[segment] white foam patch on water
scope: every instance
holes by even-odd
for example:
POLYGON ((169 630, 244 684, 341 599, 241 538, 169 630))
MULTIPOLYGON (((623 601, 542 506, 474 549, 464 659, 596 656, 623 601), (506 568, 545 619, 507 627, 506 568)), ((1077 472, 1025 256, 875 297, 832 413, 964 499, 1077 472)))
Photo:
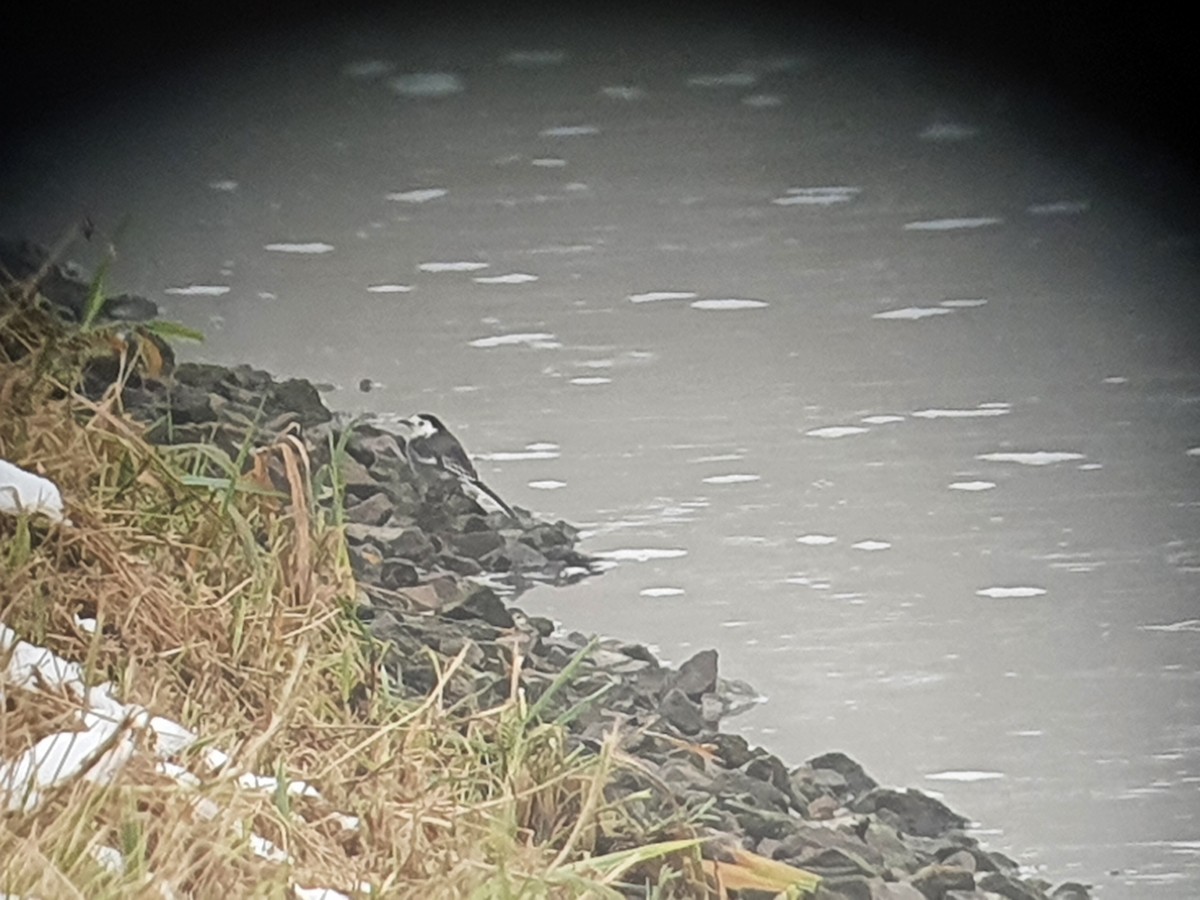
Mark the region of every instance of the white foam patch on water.
POLYGON ((526 450, 537 451, 547 451, 552 450, 556 451, 560 449, 560 445, 552 442, 541 441, 527 444, 525 448, 526 450))
POLYGON ((518 50, 509 52, 502 57, 502 61, 507 64, 522 67, 535 68, 556 66, 563 64, 568 58, 567 51, 559 49, 552 50, 518 50))
POLYGON ((643 88, 635 86, 605 86, 600 89, 601 96, 611 99, 625 101, 637 101, 645 98, 647 94, 643 88))
POLYGON ((924 777, 929 780, 936 780, 968 783, 1001 779, 1006 776, 1001 772, 982 770, 948 770, 944 771, 926 774, 924 777))
POLYGON ((949 308, 974 308, 984 306, 989 302, 985 299, 977 298, 964 298, 960 299, 948 299, 941 301, 938 305, 949 308))
POLYGON ((744 627, 752 623, 748 620, 740 620, 733 619, 729 620, 726 620, 719 623, 721 627, 728 628, 737 628, 744 627))
POLYGON ((517 333, 491 336, 476 339, 469 342, 469 346, 479 348, 491 348, 505 346, 525 345, 539 349, 554 349, 562 346, 554 334, 541 332, 540 333, 517 333))
POLYGON ((430 73, 412 73, 391 78, 388 82, 389 87, 396 93, 404 96, 418 98, 440 98, 460 93, 465 90, 465 84, 462 78, 456 74, 444 72, 432 72, 430 73))
POLYGON ((716 475, 707 477, 702 479, 703 483, 716 484, 732 484, 752 482, 760 480, 762 476, 751 474, 730 473, 732 474, 716 475))
POLYGON ((885 541, 868 539, 851 544, 851 548, 866 551, 880 551, 892 548, 892 543, 885 541))
POLYGON ((1026 212, 1031 215, 1045 217, 1079 215, 1090 210, 1090 203, 1086 201, 1071 201, 1064 200, 1030 205, 1026 208, 1026 212))
POLYGON ((394 70, 394 64, 388 61, 379 59, 364 59, 347 63, 342 70, 343 74, 352 78, 366 80, 380 78, 394 70))
POLYGON ((385 200, 419 204, 446 196, 448 191, 442 188, 424 188, 386 193, 385 200))
POLYGON ((565 159, 552 157, 539 157, 531 160, 529 165, 542 168, 561 168, 566 166, 567 162, 565 159))
POLYGON ((490 264, 478 261, 434 261, 417 264, 418 270, 431 273, 460 272, 476 271, 487 268, 490 264))
POLYGON ((849 186, 828 186, 824 187, 808 187, 788 188, 785 192, 786 196, 775 198, 770 202, 781 206, 804 205, 826 206, 844 203, 851 201, 861 192, 861 188, 849 186))
POLYGON ((1025 729, 1023 730, 1019 730, 1007 732, 1007 735, 1021 737, 1040 737, 1045 735, 1044 730, 1038 729, 1025 729))
POLYGON ((1195 447, 1189 448, 1185 451, 1185 455, 1192 457, 1200 457, 1200 445, 1195 447))
POLYGON ((760 93, 748 95, 742 98, 740 102, 745 105, 754 108, 773 108, 782 106, 785 100, 781 95, 760 93))
POLYGON ((681 548, 620 548, 606 551, 594 551, 592 555, 604 560, 643 562, 654 560, 669 559, 686 556, 688 551, 681 548))
POLYGON ((1002 224, 1004 220, 1000 217, 961 217, 916 221, 907 223, 903 226, 903 230, 916 231, 932 231, 939 232, 946 231, 978 229, 1002 224))
POLYGON ((732 461, 738 461, 745 458, 745 453, 734 453, 720 454, 698 457, 688 460, 691 463, 702 463, 732 461))
POLYGON ((493 276, 478 276, 473 278, 474 281, 481 284, 520 284, 532 282, 538 280, 538 276, 527 273, 517 272, 493 276))
POLYGON ((558 451, 538 450, 526 450, 520 451, 497 451, 473 454, 474 458, 489 461, 520 461, 557 459, 560 455, 558 451))
POLYGON ((735 298, 728 298, 724 299, 714 299, 698 300, 691 303, 690 307, 701 310, 718 311, 738 310, 762 308, 768 306, 765 301, 735 298))
POLYGON ((384 283, 371 285, 366 288, 367 292, 384 294, 395 293, 405 293, 413 291, 413 287, 409 285, 394 283, 384 283))
POLYGON ((208 187, 212 190, 220 192, 234 192, 238 190, 240 184, 236 180, 230 179, 218 179, 208 183, 208 187))
POLYGON ((934 408, 915 411, 911 413, 912 417, 926 419, 951 418, 978 418, 995 417, 1010 414, 1011 407, 981 406, 974 409, 934 408))
POLYGON ((713 74, 703 74, 692 76, 687 79, 687 85, 695 87, 750 87, 757 83, 758 77, 755 73, 743 71, 733 71, 733 72, 713 74))
POLYGON ((812 533, 798 536, 795 542, 810 546, 820 546, 832 544, 838 541, 837 536, 817 533, 812 533))
POLYGON ((858 426, 827 426, 805 432, 805 436, 833 439, 849 436, 867 433, 870 429, 858 426))
POLYGON ((901 415, 889 414, 879 414, 864 417, 860 420, 865 424, 873 425, 890 424, 905 421, 905 417, 901 415))
POLYGON ((1068 451, 1034 451, 1030 452, 996 452, 977 455, 976 459, 993 462, 1010 462, 1022 465, 1037 466, 1044 466, 1066 461, 1084 459, 1085 455, 1080 453, 1068 451))
POLYGON ((334 245, 322 242, 312 242, 302 243, 278 242, 264 245, 264 249, 269 251, 293 254, 302 254, 318 255, 334 251, 334 245))
POLYGON ((527 483, 528 487, 539 490, 556 490, 567 486, 566 482, 550 479, 531 481, 527 483))
POLYGON ((998 599, 1011 598, 1026 598, 1044 595, 1048 592, 1044 588, 1028 586, 995 586, 978 590, 974 593, 979 596, 998 599))
POLYGON ((887 320, 908 320, 913 321, 925 318, 950 314, 953 310, 942 307, 909 307, 891 310, 873 314, 872 318, 887 320))
POLYGON ((599 385, 608 384, 612 382, 611 378, 599 376, 580 376, 569 380, 570 384, 586 386, 599 385))
POLYGON ((598 134, 600 130, 597 126, 591 125, 573 125, 569 126, 556 126, 547 128, 540 131, 539 134, 544 137, 562 137, 581 136, 598 134))
POLYGON ((950 121, 939 121, 930 125, 920 132, 919 139, 934 142, 958 142, 971 139, 979 135, 979 129, 974 126, 962 123, 950 121))
POLYGON ((654 597, 663 597, 684 595, 684 589, 676 587, 651 587, 642 589, 639 593, 641 596, 654 597))
POLYGON ((953 490, 971 492, 979 492, 993 489, 997 486, 995 482, 977 480, 975 481, 966 481, 954 482, 948 485, 949 490, 953 490))
POLYGON ((650 291, 636 294, 632 294, 628 296, 629 301, 636 303, 654 302, 668 300, 679 300, 692 299, 698 296, 695 292, 685 291, 676 291, 666 290, 664 291, 650 291))
POLYGON ((1200 632, 1200 619, 1191 619, 1167 624, 1152 624, 1139 626, 1139 630, 1164 632, 1167 633, 1200 632))
POLYGON ((185 296, 221 296, 230 292, 230 287, 221 285, 213 285, 193 284, 182 287, 172 287, 164 289, 163 293, 172 295, 185 296))

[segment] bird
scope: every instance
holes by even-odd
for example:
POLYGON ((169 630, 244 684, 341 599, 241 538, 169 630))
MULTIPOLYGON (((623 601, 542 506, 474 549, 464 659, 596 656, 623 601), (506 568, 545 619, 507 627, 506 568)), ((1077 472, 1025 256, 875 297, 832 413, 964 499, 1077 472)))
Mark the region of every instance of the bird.
POLYGON ((438 478, 452 478, 460 483, 474 487, 488 496, 514 521, 519 521, 513 509, 482 481, 460 441, 454 436, 437 416, 427 413, 420 413, 397 422, 405 433, 405 456, 413 471, 420 474, 430 474, 438 478))

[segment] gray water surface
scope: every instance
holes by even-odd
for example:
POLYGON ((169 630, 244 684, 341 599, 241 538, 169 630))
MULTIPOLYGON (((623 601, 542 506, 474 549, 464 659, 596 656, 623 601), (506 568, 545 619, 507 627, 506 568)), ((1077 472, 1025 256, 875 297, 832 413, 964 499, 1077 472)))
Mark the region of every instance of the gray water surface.
POLYGON ((703 646, 719 648, 724 675, 750 680, 768 700, 731 725, 792 763, 834 748, 852 754, 880 781, 935 792, 978 823, 980 838, 1055 880, 1091 881, 1105 899, 1200 897, 1200 385, 1195 308, 1196 244, 1139 200, 1137 180, 1110 182, 1083 158, 1107 145, 1103 130, 1060 145, 1012 113, 1010 91, 891 48, 813 41, 782 45, 740 34, 563 35, 546 44, 515 33, 416 36, 359 26, 314 41, 201 62, 91 125, 70 148, 51 139, 29 149, 25 171, 6 174, 4 230, 51 241, 84 212, 110 227, 128 215, 113 283, 159 301, 166 317, 203 329, 209 340, 186 356, 259 366, 336 385, 327 402, 342 411, 438 412, 476 455, 482 477, 512 503, 583 525, 586 551, 611 553, 615 568, 576 587, 530 591, 520 605, 572 628, 645 641, 676 662, 703 646))

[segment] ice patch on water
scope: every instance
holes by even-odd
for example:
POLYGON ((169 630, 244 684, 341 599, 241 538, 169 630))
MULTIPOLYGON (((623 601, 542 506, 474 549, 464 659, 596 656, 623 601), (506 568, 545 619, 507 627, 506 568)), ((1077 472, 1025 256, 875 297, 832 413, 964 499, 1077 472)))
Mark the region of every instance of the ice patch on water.
POLYGON ((969 418, 992 417, 1006 415, 1011 412, 1011 408, 1007 406, 981 406, 973 409, 933 408, 915 411, 911 415, 916 418, 928 419, 947 418, 969 418))
POLYGON ((570 126, 556 126, 547 128, 540 131, 539 134, 544 137, 565 137, 591 135, 597 134, 601 131, 597 126, 591 125, 574 125, 570 126))
POLYGON ((386 60, 374 59, 364 59, 347 63, 342 70, 343 74, 352 78, 364 80, 379 78, 390 73, 394 68, 394 64, 386 60))
POLYGON ((465 90, 465 83, 458 74, 443 72, 413 73, 390 78, 388 85, 394 92, 403 96, 418 98, 440 98, 460 93, 465 90))
POLYGON ((1168 624, 1155 624, 1139 626, 1139 630, 1154 631, 1170 633, 1193 632, 1200 632, 1200 619, 1190 619, 1168 624))
POLYGON ((788 188, 785 192, 786 196, 775 198, 770 202, 776 205, 784 206, 799 205, 809 205, 826 206, 848 202, 852 200, 861 192, 861 188, 848 186, 828 186, 826 187, 812 187, 788 188))
POLYGON ((693 299, 698 295, 694 292, 686 291, 668 291, 650 291, 636 294, 632 294, 628 296, 629 301, 636 303, 653 302, 667 300, 674 300, 693 299))
POLYGON ((236 180, 230 179, 220 179, 209 182, 207 186, 214 191, 223 192, 233 192, 238 190, 240 184, 236 180))
POLYGON ((995 771, 977 770, 948 770, 944 771, 926 774, 924 777, 929 780, 937 780, 967 783, 1000 779, 1005 777, 1004 773, 995 771))
POLYGON ((742 98, 740 102, 749 107, 758 109, 775 108, 783 105, 784 99, 781 95, 760 93, 748 95, 742 98))
POLYGON ((885 541, 868 539, 851 544, 851 548, 866 551, 880 551, 892 548, 892 543, 885 541))
POLYGON ((1085 458, 1084 454, 1067 451, 1034 451, 1030 452, 996 452, 977 455, 977 459, 994 462, 1010 462, 1023 465, 1038 466, 1044 466, 1066 461, 1076 460, 1085 458))
POLYGON ((941 301, 938 305, 949 308, 972 308, 984 306, 989 302, 985 299, 975 298, 965 298, 961 299, 949 299, 941 301))
POLYGON ((646 98, 646 92, 643 88, 635 86, 605 86, 600 89, 601 95, 607 98, 624 101, 636 101, 646 98))
POLYGON ((834 439, 859 434, 867 433, 870 429, 858 426, 827 426, 805 432, 805 436, 834 439))
POLYGON ((382 283, 368 286, 366 290, 372 293, 381 293, 385 294, 392 293, 405 293, 413 291, 413 287, 409 285, 394 283, 382 283))
POLYGON ((954 482, 948 485, 948 489, 969 492, 979 492, 993 489, 997 486, 995 482, 977 480, 975 481, 966 481, 954 482))
POLYGON ((750 87, 757 83, 758 75, 752 72, 742 71, 733 71, 733 72, 714 74, 703 74, 692 76, 687 79, 687 85, 695 87, 750 87))
POLYGON ((942 307, 906 307, 873 314, 872 318, 888 320, 917 320, 930 317, 950 314, 953 310, 942 307))
POLYGON ((469 346, 479 348, 491 348, 503 346, 526 345, 538 349, 554 349, 562 346, 554 334, 544 333, 516 333, 490 336, 469 341, 469 346))
POLYGON ((817 533, 812 533, 798 536, 795 542, 810 546, 820 546, 832 544, 839 540, 835 536, 817 533))
POLYGON ((327 253, 334 250, 334 245, 322 242, 295 243, 283 242, 265 244, 263 248, 269 251, 293 254, 311 254, 315 255, 327 253))
POLYGON ((976 126, 950 121, 938 121, 930 125, 920 132, 919 139, 934 142, 957 142, 971 139, 979 135, 979 130, 976 126))
POLYGON ((684 589, 676 587, 651 587, 642 589, 639 593, 641 596, 654 597, 658 597, 677 596, 685 593, 684 589))
POLYGON ((620 548, 606 551, 593 551, 592 555, 604 560, 643 562, 654 560, 678 558, 687 555, 688 550, 680 548, 620 548))
POLYGON ((582 385, 584 386, 608 384, 612 382, 611 378, 599 376, 581 376, 570 379, 569 383, 576 385, 582 385))
POLYGON ((728 298, 726 299, 708 299, 694 301, 689 305, 693 308, 703 310, 739 310, 765 307, 769 305, 764 301, 750 299, 728 298))
POLYGON ((567 161, 561 158, 547 157, 539 157, 531 160, 529 165, 542 168, 561 168, 567 166, 567 161))
POLYGON ((547 67, 561 65, 569 58, 566 50, 556 49, 554 50, 518 50, 509 52, 501 58, 504 63, 520 67, 532 68, 547 67))
POLYGON ((221 296, 230 292, 230 287, 221 285, 213 285, 193 284, 182 287, 172 287, 164 289, 163 293, 172 295, 185 296, 221 296))
POLYGON ((566 482, 550 479, 545 479, 527 482, 527 486, 534 489, 543 490, 556 490, 568 486, 566 482))
POLYGON ((488 263, 476 261, 437 261, 421 263, 417 266, 418 270, 432 273, 477 271, 489 267, 488 263))
POLYGON ((538 280, 538 276, 526 273, 515 272, 506 274, 493 276, 479 276, 472 279, 479 284, 519 284, 532 282, 538 280))
POLYGON ((386 193, 385 200, 421 204, 447 195, 448 190, 440 188, 424 188, 386 193))
POLYGON ((1031 215, 1047 217, 1052 216, 1065 216, 1080 215, 1090 209, 1090 203, 1086 201, 1068 201, 1064 200, 1030 205, 1026 208, 1026 212, 1031 215))
POLYGON ((874 425, 897 423, 905 420, 904 416, 892 414, 880 414, 863 417, 861 420, 864 424, 874 425))
POLYGON ((751 474, 730 473, 732 474, 716 475, 707 477, 702 479, 703 483, 716 484, 731 484, 752 482, 760 480, 762 476, 751 474))
POLYGON ((976 595, 991 598, 1026 598, 1044 595, 1048 592, 1044 588, 1028 586, 994 586, 975 591, 976 595))
POLYGON ((1000 217, 988 217, 963 217, 916 221, 907 223, 903 226, 903 230, 916 231, 945 231, 977 229, 1002 224, 1004 220, 1000 217))

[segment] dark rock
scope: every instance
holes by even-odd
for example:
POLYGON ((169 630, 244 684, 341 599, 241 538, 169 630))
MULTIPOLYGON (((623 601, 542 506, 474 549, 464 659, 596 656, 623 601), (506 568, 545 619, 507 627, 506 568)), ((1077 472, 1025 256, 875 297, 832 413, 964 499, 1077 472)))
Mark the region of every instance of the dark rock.
POLYGON ((1047 896, 1044 892, 1007 875, 997 872, 987 872, 976 879, 977 888, 999 895, 1007 900, 1047 900, 1047 896))
POLYGON ((716 687, 717 679, 718 655, 716 650, 710 649, 698 652, 681 665, 673 681, 673 686, 690 698, 697 700, 706 692, 711 692, 716 687))
POLYGON ((685 735, 695 735, 700 733, 704 726, 704 722, 699 706, 688 698, 683 691, 673 688, 666 693, 659 706, 659 713, 673 726, 681 733, 685 735))
POLYGON ((796 858, 789 859, 792 864, 813 872, 824 877, 842 877, 858 875, 868 877, 876 876, 879 872, 859 855, 850 850, 840 847, 827 846, 813 849, 796 858))
POLYGON ((718 733, 714 735, 711 741, 715 748, 716 755, 727 768, 740 768, 754 757, 745 738, 739 735, 718 733))
POLYGON ((394 508, 393 504, 382 494, 377 493, 347 508, 345 514, 348 522, 374 526, 383 525, 389 518, 394 508))
POLYGON ((874 881, 871 885, 871 900, 925 900, 925 896, 916 888, 909 883, 901 882, 886 882, 874 881))
POLYGON ((831 796, 820 796, 809 802, 804 808, 807 818, 815 820, 822 820, 832 818, 841 807, 840 803, 831 796))
POLYGON ((1052 900, 1091 900, 1091 894, 1088 886, 1075 882, 1065 882, 1054 889, 1051 894, 1052 900))
POLYGON ((505 545, 504 537, 494 531, 486 530, 478 530, 450 536, 449 543, 455 552, 477 561, 481 561, 484 557, 501 547, 505 545))
POLYGON ((379 582, 381 586, 392 590, 403 588, 413 587, 419 583, 420 576, 417 568, 408 561, 396 559, 387 559, 380 564, 379 582))
POLYGON ((922 837, 938 837, 953 829, 961 829, 970 823, 967 819, 955 813, 939 801, 917 790, 911 788, 903 792, 887 788, 874 788, 851 804, 850 808, 855 812, 872 813, 886 810, 892 813, 898 824, 898 830, 922 837))
POLYGON ((878 786, 878 783, 867 774, 861 765, 843 753, 834 750, 808 760, 807 764, 813 769, 825 769, 837 772, 844 777, 851 792, 856 795, 864 793, 878 786))
POLYGON ((827 877, 822 881, 815 900, 821 900, 826 897, 841 900, 872 900, 872 880, 860 875, 834 876, 827 877))
POLYGON ((302 379, 290 379, 275 386, 270 395, 270 400, 275 406, 294 413, 301 424, 306 427, 330 421, 333 415, 324 404, 318 392, 310 382, 302 379))
POLYGON ((138 295, 123 294, 106 298, 101 308, 100 318, 126 322, 145 322, 155 319, 159 313, 159 308, 155 303, 138 295))
POLYGON ((747 762, 743 770, 749 777, 767 782, 788 797, 790 804, 794 799, 788 773, 783 763, 774 755, 765 753, 747 762))
POLYGON ((556 627, 553 620, 544 617, 534 616, 530 616, 527 620, 529 626, 535 630, 542 638, 549 638, 554 632, 556 627))
POLYGON ((492 589, 484 586, 476 586, 462 604, 446 613, 452 619, 479 619, 499 628, 512 628, 515 624, 513 615, 492 589))
POLYGON ((975 888, 974 875, 967 870, 934 864, 924 867, 911 877, 910 883, 919 890, 926 900, 945 900, 947 893, 951 891, 973 891, 975 888))
POLYGON ((753 777, 739 770, 720 771, 713 779, 713 789, 716 793, 736 797, 742 802, 761 809, 771 809, 781 812, 786 812, 790 804, 790 797, 784 792, 768 783, 753 777))

